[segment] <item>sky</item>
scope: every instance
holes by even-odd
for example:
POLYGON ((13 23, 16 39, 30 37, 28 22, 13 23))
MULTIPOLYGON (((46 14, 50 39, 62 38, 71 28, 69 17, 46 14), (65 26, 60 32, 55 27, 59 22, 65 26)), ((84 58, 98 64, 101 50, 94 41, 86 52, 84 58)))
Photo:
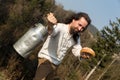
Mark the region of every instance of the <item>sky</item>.
POLYGON ((64 9, 67 10, 71 10, 77 12, 84 12, 88 13, 88 14, 90 17, 92 21, 92 23, 98 30, 102 30, 104 26, 109 26, 109 22, 110 20, 113 21, 117 21, 116 17, 120 18, 120 0, 93 0, 95 1, 91 0, 55 0, 57 4, 59 4, 63 5, 64 9))

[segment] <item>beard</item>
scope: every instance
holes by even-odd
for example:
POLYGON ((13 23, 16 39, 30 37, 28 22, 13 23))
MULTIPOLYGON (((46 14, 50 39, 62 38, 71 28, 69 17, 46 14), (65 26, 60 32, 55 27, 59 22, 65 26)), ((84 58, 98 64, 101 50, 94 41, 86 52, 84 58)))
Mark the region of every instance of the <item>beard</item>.
POLYGON ((75 29, 74 28, 70 28, 70 34, 74 35, 73 36, 74 42, 75 40, 76 44, 79 37, 80 33, 79 31, 75 31, 75 29))
POLYGON ((73 34, 78 34, 79 32, 80 31, 75 31, 75 30, 72 26, 70 29, 70 34, 75 35, 73 34))

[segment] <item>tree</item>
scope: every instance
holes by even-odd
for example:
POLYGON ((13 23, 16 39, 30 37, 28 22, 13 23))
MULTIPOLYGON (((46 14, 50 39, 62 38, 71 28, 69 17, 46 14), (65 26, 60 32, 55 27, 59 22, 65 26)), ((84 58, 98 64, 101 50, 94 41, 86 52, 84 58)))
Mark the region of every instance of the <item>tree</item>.
POLYGON ((97 55, 96 57, 96 61, 99 62, 104 55, 105 53, 106 55, 99 65, 98 69, 99 67, 106 68, 108 64, 113 63, 111 62, 115 60, 114 59, 118 58, 116 57, 113 58, 114 55, 116 54, 116 55, 120 54, 120 19, 119 18, 115 18, 118 20, 116 22, 112 21, 114 22, 110 21, 109 24, 109 26, 106 26, 102 29, 104 30, 102 30, 98 33, 97 42, 96 42, 94 46, 93 44, 93 49, 94 49, 97 55))
POLYGON ((98 35, 97 41, 93 47, 97 53, 97 59, 100 59, 98 58, 104 54, 108 54, 106 55, 111 56, 114 54, 118 54, 120 51, 120 19, 117 18, 117 21, 115 22, 110 21, 109 26, 105 26, 98 35))

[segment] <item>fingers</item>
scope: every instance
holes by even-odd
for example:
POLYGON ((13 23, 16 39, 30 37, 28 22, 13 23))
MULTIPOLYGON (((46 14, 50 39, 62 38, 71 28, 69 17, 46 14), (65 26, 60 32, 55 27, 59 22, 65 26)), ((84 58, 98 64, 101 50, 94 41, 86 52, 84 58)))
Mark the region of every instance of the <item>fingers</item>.
POLYGON ((47 20, 53 24, 56 24, 57 23, 57 19, 55 18, 54 14, 50 12, 51 13, 47 14, 47 20))

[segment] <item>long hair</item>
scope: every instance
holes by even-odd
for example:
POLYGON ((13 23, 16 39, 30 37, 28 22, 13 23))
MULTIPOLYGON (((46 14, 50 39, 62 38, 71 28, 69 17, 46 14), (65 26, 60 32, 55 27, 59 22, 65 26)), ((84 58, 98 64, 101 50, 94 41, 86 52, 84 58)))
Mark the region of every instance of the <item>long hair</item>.
MULTIPOLYGON (((66 19, 65 24, 70 24, 74 18, 74 20, 78 20, 82 17, 86 18, 85 19, 88 23, 88 24, 82 32, 86 30, 88 26, 91 22, 91 20, 87 13, 81 12, 77 13, 73 13, 70 17, 66 19)), ((79 37, 80 34, 78 33, 74 33, 73 35, 73 39, 75 40, 76 44, 79 37)))

